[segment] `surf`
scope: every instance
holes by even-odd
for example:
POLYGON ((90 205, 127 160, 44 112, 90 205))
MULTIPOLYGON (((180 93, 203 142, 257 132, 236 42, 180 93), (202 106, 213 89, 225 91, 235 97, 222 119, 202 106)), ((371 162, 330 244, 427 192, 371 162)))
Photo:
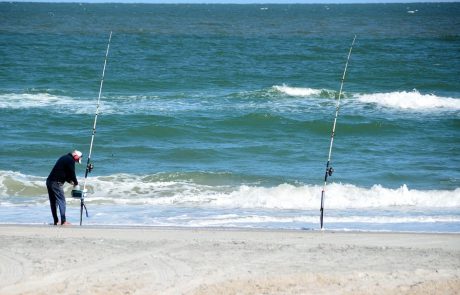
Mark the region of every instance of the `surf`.
MULTIPOLYGON (((87 203, 102 204, 147 205, 189 206, 205 208, 234 208, 257 209, 290 210, 312 210, 317 209, 318 194, 322 191, 320 186, 311 184, 302 184, 284 183, 269 185, 263 185, 257 184, 256 178, 228 173, 202 172, 192 173, 161 173, 141 175, 131 174, 116 174, 101 176, 88 177, 88 194, 87 203)), ((456 209, 460 207, 460 188, 449 190, 424 190, 412 189, 405 184, 395 188, 387 187, 377 184, 367 187, 335 182, 328 184, 328 204, 329 209, 390 208, 447 208, 456 209)), ((46 189, 44 185, 45 177, 24 174, 12 171, 0 171, 0 201, 21 205, 26 198, 33 204, 37 205, 47 201, 46 189)), ((66 187, 66 193, 70 193, 70 187, 66 187)))
POLYGON ((438 96, 434 94, 424 94, 414 89, 413 91, 399 91, 383 93, 361 94, 357 96, 358 101, 363 103, 375 105, 375 106, 390 109, 406 111, 460 111, 460 99, 456 98, 438 96))

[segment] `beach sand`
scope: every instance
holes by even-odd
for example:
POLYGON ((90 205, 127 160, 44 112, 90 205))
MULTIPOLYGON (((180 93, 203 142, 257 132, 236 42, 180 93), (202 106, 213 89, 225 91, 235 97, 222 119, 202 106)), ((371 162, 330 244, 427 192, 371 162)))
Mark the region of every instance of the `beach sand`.
POLYGON ((0 227, 0 294, 239 294, 460 294, 460 234, 379 233, 314 231, 250 230, 238 229, 195 229, 177 228, 72 226, 68 227, 4 225, 0 227))

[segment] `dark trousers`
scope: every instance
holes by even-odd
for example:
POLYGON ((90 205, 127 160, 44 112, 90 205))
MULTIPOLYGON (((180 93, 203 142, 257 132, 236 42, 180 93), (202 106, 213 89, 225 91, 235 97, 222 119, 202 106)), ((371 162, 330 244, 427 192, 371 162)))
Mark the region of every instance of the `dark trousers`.
POLYGON ((64 193, 63 188, 63 183, 55 181, 49 181, 47 180, 46 184, 48 192, 51 210, 55 226, 59 221, 57 214, 57 207, 59 207, 60 214, 61 218, 61 225, 66 221, 65 211, 66 213, 66 202, 64 193))

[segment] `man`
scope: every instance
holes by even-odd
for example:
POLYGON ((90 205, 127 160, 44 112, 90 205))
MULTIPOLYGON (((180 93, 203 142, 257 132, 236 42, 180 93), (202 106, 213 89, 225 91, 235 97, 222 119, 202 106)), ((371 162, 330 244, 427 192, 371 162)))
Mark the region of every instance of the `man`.
POLYGON ((69 153, 59 158, 48 176, 46 183, 49 196, 51 210, 55 225, 59 224, 59 219, 57 215, 57 205, 59 208, 61 219, 61 225, 70 225, 70 223, 66 221, 66 201, 63 189, 64 182, 67 182, 75 186, 79 185, 75 172, 75 162, 81 164, 82 154, 79 150, 75 150, 71 153, 69 153))

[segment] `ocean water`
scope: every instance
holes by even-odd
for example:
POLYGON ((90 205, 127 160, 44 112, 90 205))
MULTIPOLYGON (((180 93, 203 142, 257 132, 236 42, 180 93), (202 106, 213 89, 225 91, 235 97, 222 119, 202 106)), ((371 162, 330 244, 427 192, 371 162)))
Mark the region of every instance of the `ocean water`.
MULTIPOLYGON (((333 230, 460 232, 460 3, 293 5, 196 5, 3 3, 0 8, 0 223, 42 224, 51 222, 45 180, 58 157, 76 148, 87 156, 109 32, 113 32, 105 76, 92 159, 95 169, 87 178, 89 218, 83 220, 84 225, 205 226, 286 229, 319 229, 320 201, 333 121, 340 83, 352 38, 357 36, 348 67, 332 153, 332 162, 335 172, 328 180, 325 203, 325 228, 333 230)), ((69 221, 79 223, 79 201, 70 198, 69 184, 66 188, 69 221)), ((84 165, 77 166, 77 177, 83 181, 84 165)))

